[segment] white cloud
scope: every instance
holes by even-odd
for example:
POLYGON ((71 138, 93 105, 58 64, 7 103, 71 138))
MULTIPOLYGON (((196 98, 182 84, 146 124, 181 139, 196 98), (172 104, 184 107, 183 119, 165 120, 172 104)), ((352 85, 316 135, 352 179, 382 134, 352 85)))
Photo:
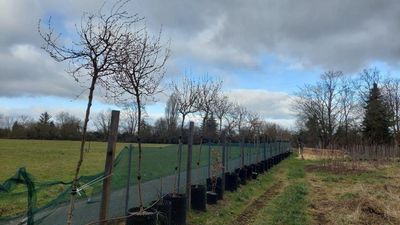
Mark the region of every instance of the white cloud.
POLYGON ((293 126, 295 118, 293 113, 291 110, 292 105, 294 96, 290 96, 289 94, 282 92, 273 92, 265 90, 251 89, 235 89, 226 93, 231 101, 236 102, 245 107, 249 110, 257 113, 261 116, 268 121, 272 122, 276 122, 287 127, 293 126))

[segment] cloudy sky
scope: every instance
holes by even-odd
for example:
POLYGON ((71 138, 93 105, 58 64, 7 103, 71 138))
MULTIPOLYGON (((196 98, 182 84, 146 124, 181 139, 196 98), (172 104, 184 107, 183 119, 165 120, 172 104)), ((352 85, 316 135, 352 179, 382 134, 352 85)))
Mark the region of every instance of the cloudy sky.
MULTIPOLYGON (((167 76, 171 78, 186 71, 196 75, 208 74, 224 80, 224 89, 229 97, 264 116, 267 120, 277 122, 288 127, 294 127, 294 117, 290 110, 290 103, 294 92, 303 84, 315 82, 321 72, 331 69, 340 70, 350 75, 358 73, 362 68, 377 67, 384 73, 389 73, 393 76, 399 76, 400 48, 400 3, 396 0, 333 0, 329 1, 311 0, 248 0, 206 0, 200 1, 168 0, 134 0, 125 8, 132 14, 136 13, 146 18, 146 24, 151 31, 156 32, 162 27, 164 39, 171 40, 172 56, 168 63, 167 76)), ((73 40, 74 24, 80 21, 82 13, 97 10, 104 0, 0 0, 0 113, 8 115, 26 114, 36 117, 45 110, 53 113, 68 111, 80 117, 84 115, 85 99, 78 95, 85 96, 85 88, 76 83, 65 71, 65 65, 55 62, 39 47, 43 44, 37 31, 39 19, 48 19, 51 15, 56 28, 66 40, 73 40)), ((158 102, 148 106, 148 112, 152 118, 162 115, 164 104, 163 98, 158 102)), ((117 107, 112 104, 106 103, 98 92, 94 106, 94 112, 117 107)))

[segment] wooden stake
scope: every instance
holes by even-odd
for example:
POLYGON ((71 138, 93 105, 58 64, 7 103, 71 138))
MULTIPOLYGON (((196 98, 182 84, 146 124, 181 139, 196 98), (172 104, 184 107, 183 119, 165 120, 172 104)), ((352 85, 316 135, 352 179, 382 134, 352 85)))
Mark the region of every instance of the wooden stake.
POLYGON ((192 163, 192 158, 193 140, 194 126, 194 122, 191 121, 189 125, 188 147, 187 164, 187 171, 186 176, 187 174, 186 181, 186 193, 187 199, 186 197, 187 203, 187 208, 190 209, 191 199, 191 181, 192 163))
MULTIPOLYGON (((108 141, 105 166, 104 175, 106 177, 103 181, 103 187, 101 203, 100 208, 100 212, 99 221, 105 221, 107 218, 111 188, 112 174, 113 163, 115 152, 117 138, 118 134, 119 114, 121 112, 113 110, 111 116, 111 124, 109 130, 108 141)), ((100 224, 105 225, 108 223, 107 222, 103 222, 100 224)))

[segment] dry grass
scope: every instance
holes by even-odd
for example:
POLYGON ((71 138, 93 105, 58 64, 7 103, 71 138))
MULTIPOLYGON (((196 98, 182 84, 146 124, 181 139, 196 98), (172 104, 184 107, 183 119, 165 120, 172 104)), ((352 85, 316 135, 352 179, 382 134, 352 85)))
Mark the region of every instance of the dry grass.
POLYGON ((343 162, 340 167, 335 167, 323 166, 322 164, 309 166, 305 169, 308 173, 307 177, 311 187, 310 197, 312 203, 310 207, 310 211, 316 224, 400 224, 400 175, 400 166, 397 164, 375 165, 367 162, 363 162, 354 170, 350 162, 343 162))

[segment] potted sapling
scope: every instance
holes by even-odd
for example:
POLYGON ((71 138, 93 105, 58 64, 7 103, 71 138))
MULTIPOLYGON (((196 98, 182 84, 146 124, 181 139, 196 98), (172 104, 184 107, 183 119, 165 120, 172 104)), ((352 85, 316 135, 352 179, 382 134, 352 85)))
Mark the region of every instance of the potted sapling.
POLYGON ((157 211, 153 208, 144 206, 142 183, 142 146, 141 133, 143 121, 142 116, 142 112, 144 108, 145 101, 151 99, 156 94, 160 92, 159 85, 165 74, 164 66, 169 56, 169 49, 162 46, 160 39, 161 31, 158 37, 152 37, 148 36, 145 27, 134 32, 128 32, 124 37, 119 44, 113 47, 117 49, 116 60, 113 66, 114 74, 112 83, 117 85, 115 90, 118 97, 124 99, 127 94, 133 96, 133 104, 135 104, 137 109, 137 134, 138 154, 137 181, 139 206, 129 209, 126 224, 131 225, 143 224, 156 225, 158 216, 157 211))

